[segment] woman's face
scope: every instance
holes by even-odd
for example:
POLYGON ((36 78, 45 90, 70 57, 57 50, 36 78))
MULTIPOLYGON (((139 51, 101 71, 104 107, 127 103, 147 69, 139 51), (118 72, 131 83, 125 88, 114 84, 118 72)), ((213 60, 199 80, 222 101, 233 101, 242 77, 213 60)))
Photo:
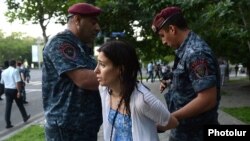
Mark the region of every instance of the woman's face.
POLYGON ((111 61, 111 60, 108 59, 103 52, 100 52, 97 59, 98 59, 98 63, 94 71, 96 73, 97 79, 100 85, 105 86, 111 87, 120 83, 120 71, 119 67, 115 67, 111 61))

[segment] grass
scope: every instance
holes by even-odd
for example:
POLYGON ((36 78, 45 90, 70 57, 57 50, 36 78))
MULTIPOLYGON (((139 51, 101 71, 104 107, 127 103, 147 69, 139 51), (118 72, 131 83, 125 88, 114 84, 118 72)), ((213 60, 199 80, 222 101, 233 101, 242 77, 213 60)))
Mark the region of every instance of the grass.
MULTIPOLYGON (((226 107, 222 108, 223 111, 240 120, 245 123, 250 124, 250 107, 245 107, 229 108, 224 108, 226 107)), ((249 82, 249 78, 247 77, 243 77, 245 78, 241 78, 236 80, 230 80, 226 83, 232 83, 230 84, 239 83, 243 83, 250 84, 249 82)), ((230 91, 222 90, 221 93, 221 95, 226 95, 230 94, 230 91)))
POLYGON ((223 111, 242 121, 248 124, 250 124, 250 107, 238 107, 236 108, 222 108, 223 111))
POLYGON ((249 82, 249 78, 247 77, 241 77, 243 78, 235 79, 234 81, 234 79, 226 81, 228 83, 237 83, 242 82, 240 83, 245 82, 249 82))
POLYGON ((10 139, 4 140, 7 141, 44 141, 45 139, 44 129, 43 126, 39 125, 32 125, 28 127, 14 135, 9 138, 10 139))
POLYGON ((223 90, 222 89, 220 94, 223 95, 227 95, 229 94, 225 91, 223 90))

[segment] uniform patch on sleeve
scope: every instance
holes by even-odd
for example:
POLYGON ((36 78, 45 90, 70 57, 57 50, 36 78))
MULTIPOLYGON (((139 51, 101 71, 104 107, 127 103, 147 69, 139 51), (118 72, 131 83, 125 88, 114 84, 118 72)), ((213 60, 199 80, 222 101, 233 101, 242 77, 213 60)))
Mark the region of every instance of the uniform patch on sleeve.
POLYGON ((65 57, 72 60, 75 59, 76 55, 76 50, 75 49, 71 44, 67 43, 63 43, 60 47, 60 51, 62 52, 65 57))
POLYGON ((200 78, 205 76, 208 75, 207 61, 205 60, 198 60, 192 63, 192 65, 193 72, 194 72, 197 78, 200 78))

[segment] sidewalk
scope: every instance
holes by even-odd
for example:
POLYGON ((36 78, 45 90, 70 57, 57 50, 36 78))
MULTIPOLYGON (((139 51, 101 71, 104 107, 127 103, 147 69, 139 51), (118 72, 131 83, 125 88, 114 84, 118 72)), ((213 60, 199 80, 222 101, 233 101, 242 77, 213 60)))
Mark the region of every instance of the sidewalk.
MULTIPOLYGON (((237 81, 239 82, 231 83, 227 83, 227 81, 223 87, 222 86, 222 91, 226 92, 228 94, 222 94, 221 99, 220 108, 218 112, 219 112, 219 122, 223 125, 231 125, 235 124, 240 125, 245 123, 241 121, 222 111, 221 108, 226 107, 234 107, 249 106, 250 108, 250 101, 249 103, 250 95, 250 81, 237 81)), ((165 103, 163 95, 159 93, 159 81, 155 80, 157 81, 153 83, 149 82, 144 82, 151 90, 157 97, 165 103)), ((159 134, 160 141, 168 141, 169 131, 167 131, 167 132, 159 134)), ((30 124, 44 124, 44 119, 43 115, 40 119, 33 122, 30 124)), ((98 135, 98 141, 103 141, 103 137, 102 126, 101 128, 98 135)), ((13 132, 5 136, 0 138, 1 141, 7 138, 14 133, 19 132, 17 131, 13 131, 13 132)))
MULTIPOLYGON (((243 76, 233 77, 231 75, 230 80, 236 80, 238 81, 230 82, 226 81, 224 86, 222 86, 221 91, 222 92, 221 94, 220 109, 223 108, 245 107, 250 107, 250 101, 249 103, 250 97, 250 80, 241 80, 242 78, 246 78, 246 76, 243 76)), ((219 120, 221 124, 246 124, 239 120, 224 112, 220 110, 219 113, 219 120)))

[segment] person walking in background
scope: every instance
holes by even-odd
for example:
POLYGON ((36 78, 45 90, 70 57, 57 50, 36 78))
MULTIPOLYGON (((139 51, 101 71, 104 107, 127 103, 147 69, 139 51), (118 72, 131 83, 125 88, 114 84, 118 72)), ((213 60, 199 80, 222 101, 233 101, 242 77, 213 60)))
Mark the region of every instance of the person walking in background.
POLYGON ((24 123, 25 122, 30 118, 30 117, 29 113, 28 115, 24 107, 23 102, 21 98, 21 80, 19 72, 16 68, 16 62, 15 60, 11 60, 10 62, 10 66, 2 72, 1 83, 4 84, 6 101, 5 119, 6 121, 6 128, 12 128, 13 126, 11 123, 10 116, 11 118, 11 112, 13 100, 15 100, 16 103, 22 115, 24 123))
MULTIPOLYGON (((0 83, 0 101, 3 100, 1 96, 4 94, 4 85, 0 83)), ((1 79, 2 67, 1 69, 0 67, 0 81, 1 79)))
POLYGON ((226 64, 224 61, 221 61, 219 66, 220 68, 220 72, 221 86, 225 85, 224 84, 225 78, 227 65, 226 64))
POLYGON ((168 81, 163 80, 160 85, 160 90, 162 91, 167 87, 169 88, 168 92, 164 95, 170 112, 177 118, 180 124, 177 128, 171 129, 169 141, 203 141, 203 126, 209 124, 218 125, 218 108, 220 100, 220 74, 219 65, 215 56, 208 44, 192 31, 189 29, 181 9, 178 7, 170 7, 163 8, 160 13, 157 13, 153 20, 152 29, 161 39, 163 44, 171 47, 175 49, 175 54, 176 56, 172 72, 172 78, 168 81))
MULTIPOLYGON (((4 61, 4 63, 3 68, 0 68, 0 81, 1 79, 1 74, 3 71, 4 70, 8 68, 9 66, 9 61, 4 61)), ((0 82, 0 100, 3 100, 1 96, 4 94, 4 84, 1 84, 0 82)))
POLYGON ((167 66, 164 62, 161 67, 161 73, 163 77, 167 72, 167 66))
POLYGON ((25 70, 23 64, 21 62, 17 62, 17 69, 19 72, 21 79, 21 91, 20 89, 21 93, 21 98, 23 99, 23 103, 25 104, 29 103, 26 101, 26 94, 25 85, 26 87, 25 78, 25 70))
POLYGON ((78 3, 69 7, 68 12, 68 25, 66 30, 57 34, 48 41, 45 46, 43 52, 43 59, 44 61, 42 69, 42 84, 43 106, 46 120, 45 129, 45 137, 47 141, 55 140, 58 141, 97 141, 97 135, 102 123, 101 101, 98 89, 98 82, 94 70, 97 64, 92 55, 93 53, 93 43, 100 29, 97 17, 101 13, 101 9, 90 4, 86 3, 78 3))
POLYGON ((178 122, 173 116, 171 116, 168 110, 161 101, 154 96, 147 87, 137 80, 138 73, 142 74, 141 71, 137 55, 134 47, 127 42, 123 41, 110 41, 101 46, 98 50, 98 63, 95 72, 100 85, 99 89, 102 101, 103 121, 103 125, 104 141, 158 141, 157 126, 159 131, 164 131, 177 126, 178 122))
POLYGON ((28 84, 30 80, 30 70, 29 66, 27 66, 24 68, 24 72, 25 80, 28 84))
POLYGON ((154 68, 155 72, 154 81, 156 78, 157 76, 160 81, 161 77, 161 65, 159 64, 155 64, 154 68))
POLYGON ((150 62, 147 66, 147 70, 148 76, 146 80, 148 83, 148 79, 151 79, 151 82, 154 82, 154 78, 153 73, 154 67, 152 62, 150 62))
POLYGON ((235 67, 235 77, 237 77, 239 68, 238 64, 236 64, 235 67))

